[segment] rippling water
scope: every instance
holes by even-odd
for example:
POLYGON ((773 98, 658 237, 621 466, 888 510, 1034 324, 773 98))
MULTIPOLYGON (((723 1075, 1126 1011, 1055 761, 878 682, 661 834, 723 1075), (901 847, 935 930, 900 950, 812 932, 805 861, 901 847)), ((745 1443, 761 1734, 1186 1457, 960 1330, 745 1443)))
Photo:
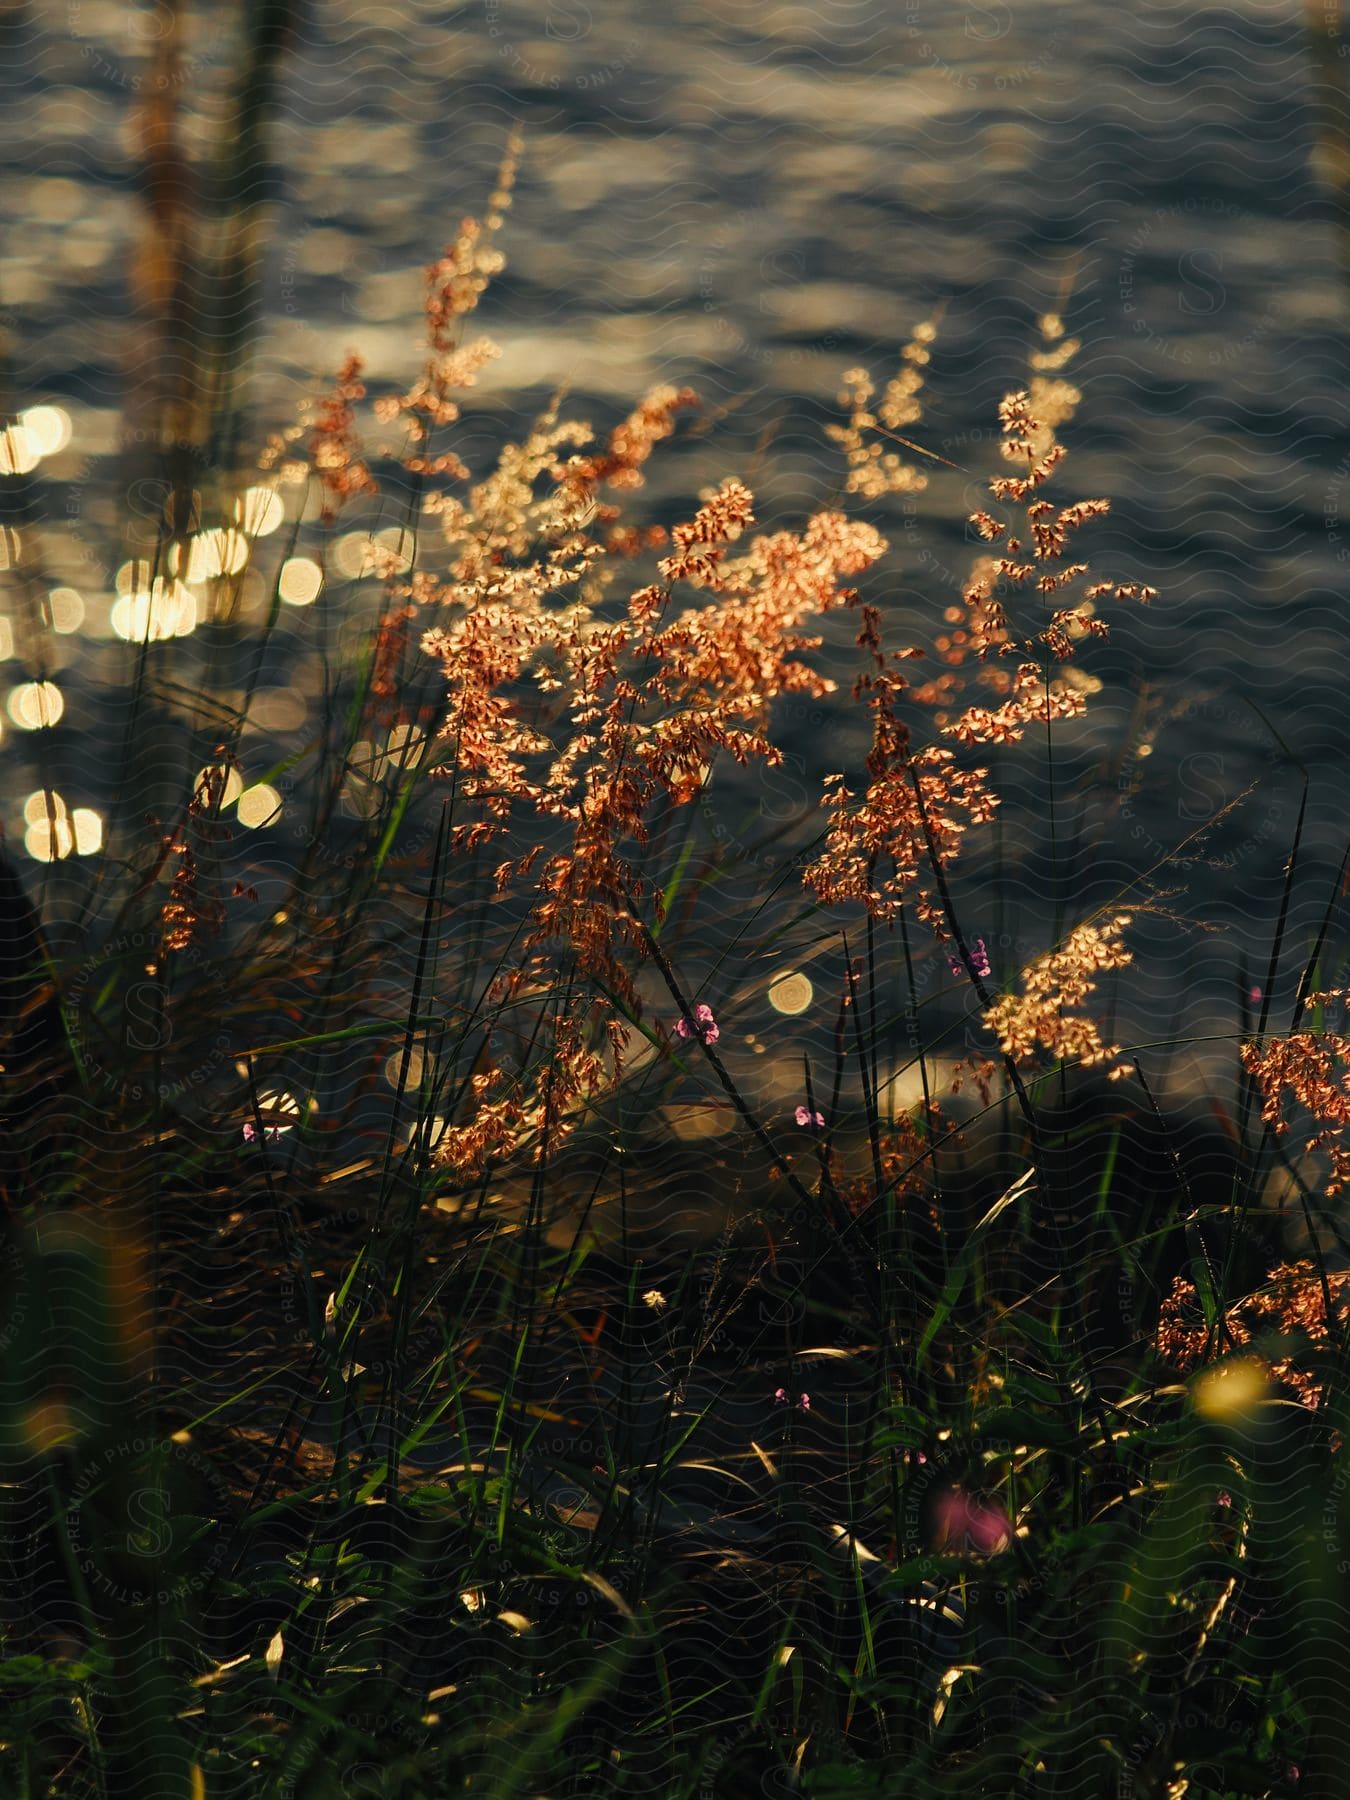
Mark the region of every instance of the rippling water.
MULTIPOLYGON (((926 632, 973 553, 962 522, 993 464, 997 398, 1022 379, 1038 313, 1057 306, 1083 344, 1063 492, 1110 495, 1115 511, 1089 542, 1094 569, 1160 589, 1150 611, 1118 613, 1112 643, 1087 657, 1104 684, 1085 725, 1066 735, 1051 785, 1038 751, 1007 761, 1002 904, 967 890, 962 903, 1006 966, 1044 947, 1052 917, 1075 917, 1130 885, 1252 783, 1255 791, 1157 881, 1176 913, 1217 927, 1199 936, 1160 920, 1140 930, 1157 975, 1125 1007, 1140 1032, 1231 1029, 1234 951, 1265 958, 1307 766, 1311 801, 1292 942, 1305 947, 1345 837, 1350 701, 1344 606, 1350 547, 1350 439, 1334 81, 1344 69, 1324 31, 1328 11, 1275 0, 1219 7, 1038 0, 964 8, 957 0, 829 0, 815 4, 478 0, 449 5, 403 2, 377 11, 314 9, 285 65, 285 102, 271 142, 263 296, 245 441, 287 420, 315 375, 361 345, 376 389, 415 368, 421 270, 464 212, 482 208, 511 123, 524 126, 526 150, 502 242, 510 265, 485 302, 482 322, 505 350, 481 388, 490 415, 513 416, 566 383, 574 412, 608 426, 651 381, 690 381, 722 420, 666 457, 648 492, 666 517, 714 473, 747 472, 763 519, 786 523, 830 493, 837 475, 821 433, 846 366, 882 368, 919 318, 941 316, 920 441, 948 462, 924 493, 881 514, 894 554, 873 583, 897 634, 926 632), (1184 973, 1189 1014, 1171 1011, 1184 973)), ((12 5, 3 294, 19 403, 62 405, 75 427, 71 447, 41 465, 47 574, 83 596, 84 626, 52 642, 67 713, 54 732, 6 731, 5 825, 21 838, 23 796, 54 768, 76 804, 100 807, 98 735, 117 711, 99 697, 119 667, 106 622, 114 593, 118 410, 127 390, 127 264, 139 225, 128 122, 167 10, 65 0, 49 18, 12 5)), ((183 98, 190 143, 216 119, 236 52, 232 8, 188 20, 183 98)), ((824 719, 788 719, 789 777, 807 795, 823 771, 860 757, 861 725, 842 699, 824 719)), ((251 754, 265 768, 311 678, 304 659, 271 674, 278 731, 251 754)), ((719 775, 730 818, 784 803, 719 775)))

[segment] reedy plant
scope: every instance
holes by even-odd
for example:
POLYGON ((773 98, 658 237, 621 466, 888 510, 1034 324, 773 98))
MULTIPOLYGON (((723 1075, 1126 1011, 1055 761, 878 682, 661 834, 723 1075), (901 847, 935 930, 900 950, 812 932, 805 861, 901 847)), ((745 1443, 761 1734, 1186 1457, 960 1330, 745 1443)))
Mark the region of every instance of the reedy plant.
MULTIPOLYGON (((492 346, 461 334, 495 270, 510 167, 480 224, 469 220, 428 273, 427 358, 417 381, 374 406, 402 443, 361 447, 362 367, 350 359, 307 423, 271 444, 262 484, 298 501, 257 631, 243 625, 245 565, 206 578, 217 656, 170 686, 171 644, 152 642, 155 605, 194 563, 169 523, 149 559, 135 702, 179 707, 180 803, 150 827, 123 816, 97 885, 15 980, 23 1019, 48 998, 65 1033, 14 1080, 59 1080, 64 1145, 18 1146, 11 1202, 26 1230, 63 1208, 131 1323, 87 1336, 121 1386, 103 1413, 92 1355, 55 1388, 39 1373, 61 1327, 46 1299, 18 1345, 6 1408, 15 1542, 41 1539, 24 1506, 44 1493, 70 1576, 70 1499, 139 1406, 178 1449, 206 1456, 226 1490, 206 1499, 228 1551, 218 1564, 175 1549, 215 1609, 199 1633, 173 1605, 123 1634, 99 1587, 124 1522, 115 1493, 78 1606, 58 1619, 79 1659, 51 1656, 41 1583, 10 1619, 8 1680, 36 1721, 12 1765, 37 1792, 55 1739, 87 1793, 110 1793, 133 1762, 136 1721, 153 1717, 155 1774, 186 1792, 324 1792, 335 1770, 388 1793, 726 1792, 769 1769, 813 1792, 1102 1792, 1136 1778, 1278 1792, 1270 1741, 1335 1766, 1313 1583, 1334 1573, 1308 1503, 1291 1527, 1278 1512, 1289 1467, 1325 1468, 1326 1442, 1202 1375, 1188 1395, 1137 1341, 1107 1397, 1063 1257, 1046 1283, 1024 1282, 1028 1195, 1068 1206, 1067 1159, 1092 1160, 1093 1263, 1137 1276, 1127 1327, 1147 1333, 1157 1239, 1191 1233, 1198 1300, 1213 1328, 1228 1304, 1184 1170, 1165 1216, 1122 1217, 1134 1120, 1095 1098, 1085 1125, 1050 1100, 1071 1067, 1137 1068, 1091 1011, 1099 975, 1129 966, 1116 905, 1069 927, 1002 990, 953 904, 952 866, 973 862, 998 805, 997 752, 1081 716, 1091 683, 1073 679, 1078 645, 1105 632, 1099 601, 1151 598, 1147 589, 1092 580, 1070 544, 1106 503, 1047 500, 1077 396, 1062 373, 1073 351, 1052 315, 1026 389, 1009 396, 981 554, 930 649, 886 650, 883 609, 848 586, 882 559, 880 530, 846 510, 921 486, 921 469, 889 447, 917 424, 932 328, 919 328, 874 409, 870 377, 846 377, 844 503, 758 536, 749 488, 728 478, 667 534, 618 513, 692 395, 663 385, 600 443, 557 402, 477 480, 447 441, 492 346), (872 737, 863 772, 831 779, 797 918, 755 920, 722 960, 840 924, 834 1071, 806 1069, 796 1138, 759 1116, 707 1000, 680 976, 687 839, 676 836, 717 755, 774 764, 773 700, 830 693, 811 619, 854 607, 872 737), (768 1194, 707 1253, 645 1264, 622 1228, 608 1258, 588 1247, 586 1214, 631 1201, 621 1142, 567 1237, 549 1236, 572 1140, 630 1090, 642 1105, 674 1066, 708 1070, 762 1161, 768 1194), (261 777, 305 770, 312 811, 293 870, 236 866, 225 813, 288 562, 304 547, 333 591, 332 534, 387 489, 396 538, 371 538, 380 609, 354 656, 310 613, 327 680, 322 727, 261 777), (973 1071, 989 1110, 1019 1109, 994 1181, 971 1176, 937 1030, 919 1041, 920 1105, 897 1107, 881 1070, 888 956, 923 1022, 913 971, 925 955, 975 987, 991 1050, 973 1071), (116 1039, 144 979, 163 1029, 142 1057, 143 1095, 88 1046, 100 1024, 116 1039), (1238 1625, 1286 1577, 1286 1618, 1319 1640, 1278 1660, 1238 1625), (197 1089, 166 1085, 165 1068, 227 1022, 231 1058, 197 1089), (74 975, 102 941, 110 977, 91 996, 74 975), (368 803, 338 851, 339 805, 357 781, 368 803), (149 1278, 127 1285, 126 1242, 146 1256, 149 1278), (500 1200, 510 1170, 524 1171, 525 1205, 500 1200), (623 1682, 654 1698, 635 1718, 623 1682)), ((1274 1126, 1283 1085, 1336 1125, 1335 1043, 1315 1033, 1246 1055, 1274 1126)), ((1310 1324, 1309 1287, 1284 1285, 1284 1323, 1310 1324)), ((46 1268, 40 1233, 15 1263, 17 1290, 46 1268)), ((1149 1181, 1181 1160, 1163 1122, 1149 1181)), ((1224 1343, 1210 1328, 1179 1347, 1201 1361, 1224 1343)), ((1341 1320, 1321 1344, 1339 1374, 1341 1320)), ((1342 1404, 1329 1379, 1316 1426, 1342 1404)), ((1301 1345, 1267 1366, 1297 1374, 1301 1345)))

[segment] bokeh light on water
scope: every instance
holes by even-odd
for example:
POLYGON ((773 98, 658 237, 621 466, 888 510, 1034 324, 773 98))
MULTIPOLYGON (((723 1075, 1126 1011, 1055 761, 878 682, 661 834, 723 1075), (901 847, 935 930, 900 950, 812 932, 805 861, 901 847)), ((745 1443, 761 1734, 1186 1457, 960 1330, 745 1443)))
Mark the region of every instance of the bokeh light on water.
POLYGON ((283 601, 290 605, 299 607, 312 605, 318 598, 323 585, 323 572, 319 565, 310 558, 298 557, 288 560, 282 567, 278 582, 278 590, 283 601))
POLYGON ((11 690, 7 699, 7 711, 15 725, 26 731, 37 731, 55 726, 63 716, 65 706, 63 694, 54 682, 25 682, 11 690))
POLYGON ((259 783, 243 792, 240 797, 236 809, 236 815, 241 825, 252 828, 260 827, 274 823, 283 809, 283 798, 274 787, 266 783, 259 783))
POLYGON ((45 789, 32 792, 24 802, 23 815, 25 822, 24 843, 27 853, 38 862, 51 862, 61 860, 72 855, 93 856, 103 848, 103 819, 96 810, 85 807, 70 808, 64 798, 54 790, 45 789))
POLYGON ((768 1001, 775 1011, 783 1015, 794 1016, 806 1013, 814 1001, 814 990, 809 978, 797 971, 789 971, 775 978, 768 989, 768 1001))

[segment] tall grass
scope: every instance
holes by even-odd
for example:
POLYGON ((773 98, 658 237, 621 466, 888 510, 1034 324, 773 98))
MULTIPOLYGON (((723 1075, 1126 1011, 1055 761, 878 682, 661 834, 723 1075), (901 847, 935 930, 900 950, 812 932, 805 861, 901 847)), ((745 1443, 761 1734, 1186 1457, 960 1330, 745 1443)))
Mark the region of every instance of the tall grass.
MULTIPOLYGON (((1334 1032, 1335 895, 1282 1029, 1269 976, 1232 1042, 1245 1079, 1233 1112, 1155 1092, 1154 1046, 1116 1041, 1108 985, 1132 980, 1131 927, 1160 904, 1142 884, 1079 917, 1067 875, 1055 934, 1006 967, 989 945, 1002 769, 1073 743, 1107 613, 1151 591, 1090 576, 1077 545, 1106 502, 1056 500, 1074 345, 1053 316, 1001 412, 1003 455, 976 527, 987 544, 959 593, 928 596, 923 640, 896 646, 875 572, 886 546, 868 510, 924 483, 921 392, 935 331, 918 328, 887 384, 845 376, 839 496, 798 527, 756 531, 750 490, 730 476, 667 531, 626 500, 694 397, 659 388, 600 443, 553 404, 481 474, 458 462, 455 430, 492 347, 464 329, 500 259, 511 167, 428 274, 426 364, 409 389, 368 398, 355 357, 234 498, 188 522, 171 502, 128 578, 141 643, 128 645, 118 805, 99 856, 80 857, 65 801, 50 789, 41 918, 12 867, 0 886, 4 922, 3 1791, 20 1795, 1335 1794, 1345 1760, 1345 1308, 1338 1264, 1347 1042, 1334 1032), (717 807, 717 771, 781 767, 774 702, 816 705, 852 681, 864 739, 771 847, 717 807), (278 731, 262 676, 297 667, 318 683, 317 721, 278 731)), ((1271 970, 1281 965, 1288 908, 1272 924, 1271 970)))

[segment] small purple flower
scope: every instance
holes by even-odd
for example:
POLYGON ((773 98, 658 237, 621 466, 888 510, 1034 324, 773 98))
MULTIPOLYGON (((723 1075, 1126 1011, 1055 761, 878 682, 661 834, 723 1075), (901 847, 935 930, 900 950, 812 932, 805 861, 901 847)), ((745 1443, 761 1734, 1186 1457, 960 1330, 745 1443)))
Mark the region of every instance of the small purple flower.
MULTIPOLYGON (((969 948, 970 961, 976 975, 982 978, 990 976, 991 966, 987 953, 985 942, 982 938, 977 938, 969 948)), ((954 976, 959 977, 964 971, 964 967, 959 957, 949 957, 949 965, 954 976)))
MULTIPOLYGON (((251 1122, 247 1122, 243 1125, 242 1132, 244 1142, 251 1144, 257 1141, 257 1131, 255 1125, 251 1122)), ((280 1127, 265 1125, 263 1129, 264 1139, 268 1141, 278 1141, 281 1135, 280 1127)))
POLYGON ((814 1111, 805 1105, 798 1105, 795 1112, 795 1119, 798 1127, 820 1129, 825 1125, 824 1115, 818 1111, 814 1111))
MULTIPOLYGON (((784 1406, 790 1403, 786 1388, 780 1387, 775 1390, 774 1399, 775 1406, 784 1406)), ((806 1393, 800 1393, 797 1403, 803 1411, 810 1411, 810 1396, 806 1393)))
POLYGON ((953 1489, 938 1504, 941 1540, 946 1548, 984 1555, 994 1554, 1007 1547, 1013 1536, 1012 1523, 1002 1505, 996 1501, 990 1503, 953 1489))
POLYGON ((716 1044, 720 1036, 720 1030, 716 1022, 711 1008, 707 1004, 701 1003, 695 1006, 693 1023, 687 1018, 680 1018, 675 1028, 678 1035, 685 1040, 697 1035, 706 1045, 716 1044))

